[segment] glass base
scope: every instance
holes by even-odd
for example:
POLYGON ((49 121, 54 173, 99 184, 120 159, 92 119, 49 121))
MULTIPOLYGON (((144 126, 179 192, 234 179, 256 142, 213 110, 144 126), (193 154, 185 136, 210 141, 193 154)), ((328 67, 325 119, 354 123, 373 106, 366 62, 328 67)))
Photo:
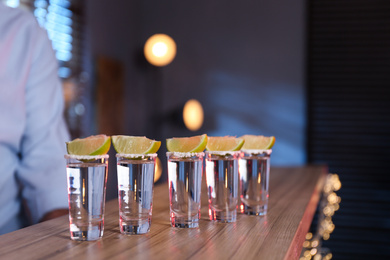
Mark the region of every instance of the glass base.
POLYGON ((209 209, 209 216, 211 221, 214 221, 222 223, 227 223, 236 222, 237 211, 236 210, 230 211, 216 211, 212 209, 209 209))
POLYGON ((171 225, 172 227, 185 228, 198 228, 199 226, 199 213, 197 216, 189 219, 187 218, 174 216, 173 214, 171 217, 171 225))
POLYGON ((104 225, 104 221, 99 221, 101 222, 91 224, 81 225, 70 224, 70 236, 72 240, 81 241, 92 241, 100 239, 103 235, 104 225))
POLYGON ((131 235, 145 234, 149 232, 150 230, 151 223, 151 219, 146 219, 148 220, 142 220, 126 221, 120 220, 120 231, 122 234, 131 235))
POLYGON ((250 207, 242 203, 241 202, 240 210, 241 208, 241 213, 249 215, 264 216, 267 214, 268 205, 267 204, 258 206, 250 207))

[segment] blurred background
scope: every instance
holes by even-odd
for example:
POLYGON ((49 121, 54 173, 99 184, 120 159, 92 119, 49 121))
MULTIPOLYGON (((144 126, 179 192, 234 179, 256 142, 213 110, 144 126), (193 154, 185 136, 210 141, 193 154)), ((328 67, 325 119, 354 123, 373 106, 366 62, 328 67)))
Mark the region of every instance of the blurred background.
MULTIPOLYGON (((326 164, 331 172, 339 175, 343 188, 337 193, 341 197, 340 210, 332 217, 336 228, 323 246, 330 248, 334 259, 369 259, 390 257, 390 172, 387 164, 390 157, 390 0, 351 0, 209 1, 201 0, 191 3, 183 1, 77 0, 1 0, 9 6, 30 10, 47 31, 59 62, 59 75, 63 83, 66 106, 65 116, 73 139, 101 133, 107 134, 144 135, 164 142, 158 154, 162 163, 162 175, 159 182, 166 182, 165 157, 165 138, 195 135, 206 133, 211 136, 252 134, 261 135, 275 135, 276 141, 272 155, 272 166, 286 166, 312 164, 326 164), (172 62, 164 66, 154 66, 144 58, 144 44, 153 34, 168 34, 176 43, 176 54, 172 62), (185 103, 191 99, 199 100, 205 117, 199 130, 192 131, 185 127, 181 115, 185 103)), ((111 199, 117 197, 115 170, 115 161, 111 159, 107 198, 111 199)))

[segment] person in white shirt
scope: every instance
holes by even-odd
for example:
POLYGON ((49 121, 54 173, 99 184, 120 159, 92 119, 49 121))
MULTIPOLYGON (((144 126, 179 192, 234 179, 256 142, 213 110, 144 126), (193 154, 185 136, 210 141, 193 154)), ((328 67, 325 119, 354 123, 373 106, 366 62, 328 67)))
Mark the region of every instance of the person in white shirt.
POLYGON ((61 83, 57 75, 57 63, 52 47, 45 30, 40 27, 33 16, 27 11, 11 8, 0 3, 0 235, 26 226, 26 219, 32 224, 67 213, 68 204, 67 199, 66 168, 64 156, 66 149, 65 141, 69 141, 69 136, 63 116, 64 103, 61 83))

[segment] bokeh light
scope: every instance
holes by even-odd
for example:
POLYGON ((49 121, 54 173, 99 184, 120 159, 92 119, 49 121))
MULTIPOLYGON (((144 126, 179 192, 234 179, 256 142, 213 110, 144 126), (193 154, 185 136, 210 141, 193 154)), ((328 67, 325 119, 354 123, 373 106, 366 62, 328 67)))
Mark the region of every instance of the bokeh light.
POLYGON ((203 108, 200 102, 194 99, 189 99, 185 104, 183 110, 183 120, 185 125, 188 129, 192 131, 196 131, 200 129, 202 127, 204 119, 204 115, 203 108))
POLYGON ((155 183, 161 178, 162 172, 162 164, 160 159, 158 158, 160 157, 156 157, 155 168, 154 183, 155 183))
POLYGON ((169 36, 165 34, 155 34, 148 39, 145 44, 144 49, 144 54, 147 61, 151 64, 157 66, 166 66, 172 62, 176 55, 176 44, 174 40, 169 36))

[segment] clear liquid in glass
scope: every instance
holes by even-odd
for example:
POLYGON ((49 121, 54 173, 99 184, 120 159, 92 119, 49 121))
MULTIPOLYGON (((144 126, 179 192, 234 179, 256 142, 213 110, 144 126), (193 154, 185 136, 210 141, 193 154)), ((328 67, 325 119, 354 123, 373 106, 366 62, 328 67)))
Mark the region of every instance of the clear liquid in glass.
POLYGON ((107 165, 104 163, 73 163, 67 165, 68 187, 69 215, 71 239, 76 240, 96 240, 103 236, 104 226, 104 213, 107 173, 107 165))
POLYGON ((236 221, 238 198, 238 167, 237 154, 224 156, 222 155, 214 155, 206 152, 206 176, 209 204, 209 214, 210 220, 214 221, 227 223, 236 221))
POLYGON ((270 155, 265 153, 253 155, 254 154, 242 153, 239 160, 240 184, 240 190, 241 192, 240 197, 241 203, 239 212, 250 215, 266 215, 268 209, 269 187, 270 155))
POLYGON ((154 172, 155 166, 154 159, 150 161, 118 159, 117 167, 118 189, 119 213, 120 229, 121 233, 130 235, 133 234, 144 234, 149 232, 151 224, 152 214, 153 190, 154 180, 154 172))
POLYGON ((201 199, 201 187, 202 177, 203 157, 203 153, 199 156, 194 156, 190 158, 184 158, 176 157, 173 155, 168 157, 168 166, 169 188, 171 225, 174 227, 187 228, 196 228, 199 226, 201 199))

